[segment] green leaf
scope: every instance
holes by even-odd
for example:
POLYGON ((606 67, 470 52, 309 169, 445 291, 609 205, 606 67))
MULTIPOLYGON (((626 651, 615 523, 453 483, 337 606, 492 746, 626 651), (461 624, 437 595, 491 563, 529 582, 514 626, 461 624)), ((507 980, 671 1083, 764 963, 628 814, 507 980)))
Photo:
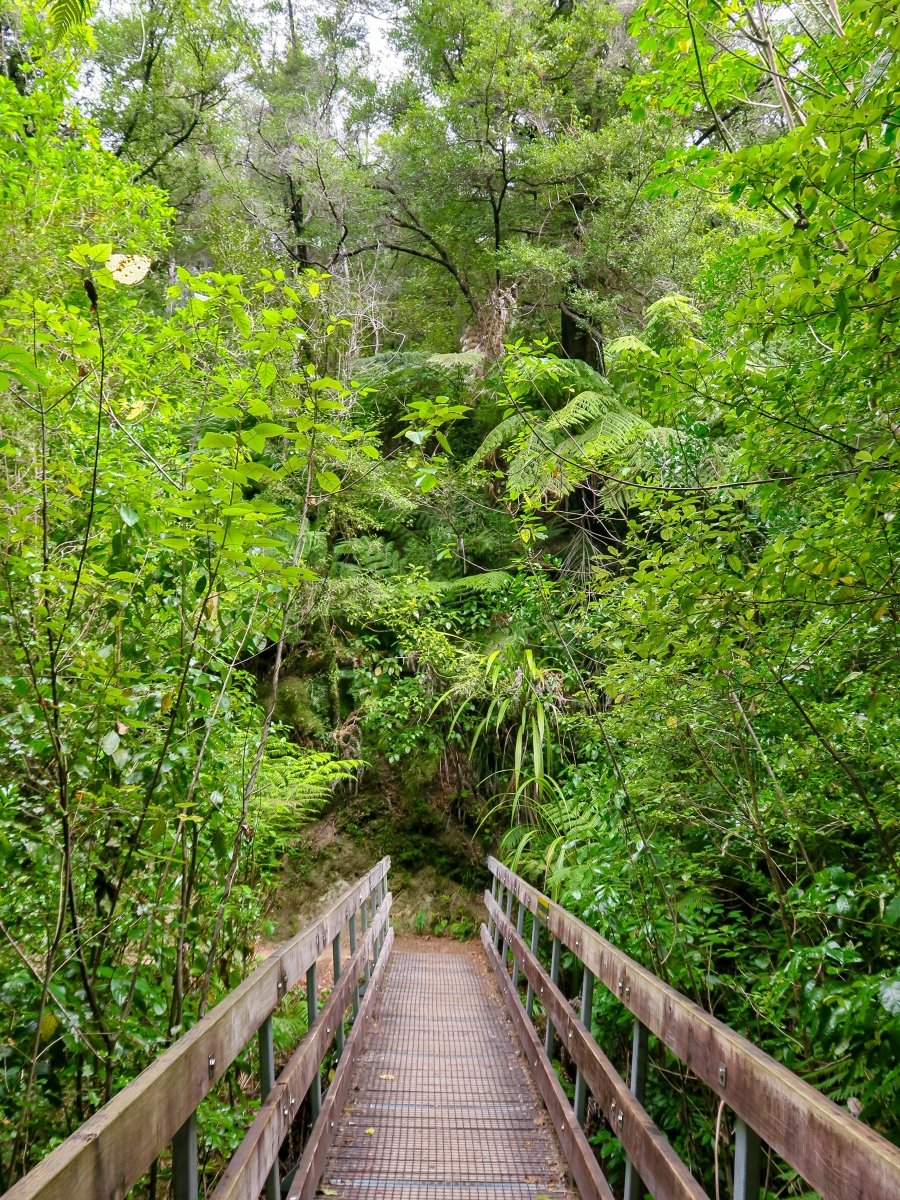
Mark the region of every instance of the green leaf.
POLYGON ((895 979, 880 983, 879 988, 879 998, 883 1008, 893 1016, 900 1016, 900 979, 895 979))
POLYGON ((32 352, 11 344, 0 344, 0 370, 14 380, 34 390, 42 386, 47 386, 49 382, 45 374, 35 366, 34 359, 32 352))
POLYGON ((341 485, 341 481, 338 475, 330 471, 324 471, 316 473, 316 480, 322 490, 328 493, 335 493, 340 490, 341 485))
POLYGON ((260 386, 264 389, 269 388, 275 381, 277 377, 277 370, 271 362, 264 361, 259 364, 257 371, 257 375, 260 386))
POLYGON ((119 507, 118 512, 120 517, 126 526, 132 527, 138 523, 140 518, 138 512, 127 504, 124 504, 119 507))
POLYGON ((252 330, 251 322, 244 308, 236 304, 231 306, 230 310, 233 322, 240 334, 245 337, 250 337, 252 330))
POLYGON ((208 432, 203 435, 200 441, 199 445, 201 449, 234 448, 237 444, 237 438, 232 434, 212 432, 208 432))
POLYGON ((266 439, 280 436, 288 432, 285 426, 269 422, 259 422, 248 433, 261 438, 266 439))
POLYGON ((108 756, 113 756, 119 748, 120 740, 119 735, 115 730, 111 730, 104 735, 100 742, 100 746, 103 752, 108 756))

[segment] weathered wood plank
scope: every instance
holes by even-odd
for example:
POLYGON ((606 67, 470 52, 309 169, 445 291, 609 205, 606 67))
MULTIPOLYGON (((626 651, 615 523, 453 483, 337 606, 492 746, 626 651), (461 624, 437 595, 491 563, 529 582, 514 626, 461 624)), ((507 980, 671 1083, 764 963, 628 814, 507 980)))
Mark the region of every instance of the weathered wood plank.
POLYGON ((277 1159, 281 1144, 298 1111, 297 1107, 308 1089, 349 1004, 351 994, 360 977, 377 938, 387 922, 392 900, 390 892, 377 911, 375 921, 342 972, 328 999, 261 1106, 260 1110, 231 1159, 212 1196, 212 1200, 254 1200, 261 1192, 270 1169, 277 1159))
POLYGON ((386 858, 343 893, 321 917, 276 950, 246 980, 121 1091, 5 1194, 4 1200, 122 1200, 241 1051, 290 989, 294 987, 388 870, 391 862, 386 858))
POLYGON ((525 1054, 545 1103, 557 1137, 567 1160, 582 1200, 614 1200, 612 1190, 604 1177, 591 1147, 577 1122, 553 1067, 539 1042, 531 1023, 527 1018, 486 926, 482 925, 481 935, 486 955, 493 969, 525 1054))
POLYGON ((554 1025, 557 1037, 581 1071, 593 1096, 603 1111, 651 1194, 658 1200, 707 1200, 707 1195, 669 1144, 610 1061, 590 1035, 584 1023, 574 1015, 564 996, 505 917, 490 893, 486 891, 485 900, 489 915, 499 926, 525 976, 554 1025))
POLYGON ((312 1130, 289 1191, 288 1200, 313 1200, 324 1169, 328 1153, 335 1135, 336 1123, 345 1103, 350 1086, 354 1066, 365 1039, 369 1024, 377 1012, 377 999, 380 994, 384 972, 394 940, 394 929, 390 928, 359 1009, 358 1015, 345 1045, 345 1050, 323 1101, 321 1112, 312 1130))
POLYGON ((491 857, 487 866, 531 912, 540 914, 550 929, 640 1021, 668 1047, 815 1190, 826 1200, 896 1200, 900 1193, 900 1150, 842 1109, 781 1064, 628 957, 622 951, 491 857))

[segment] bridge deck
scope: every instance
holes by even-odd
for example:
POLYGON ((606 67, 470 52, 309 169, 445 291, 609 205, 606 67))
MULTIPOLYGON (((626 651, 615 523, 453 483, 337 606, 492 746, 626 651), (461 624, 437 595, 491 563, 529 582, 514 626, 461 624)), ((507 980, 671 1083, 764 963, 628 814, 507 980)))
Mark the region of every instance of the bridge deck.
POLYGON ((321 1188, 343 1200, 544 1200, 571 1200, 564 1161, 487 966, 468 954, 410 953, 395 949, 387 966, 378 1015, 355 1069, 350 1092, 327 1163, 321 1188))

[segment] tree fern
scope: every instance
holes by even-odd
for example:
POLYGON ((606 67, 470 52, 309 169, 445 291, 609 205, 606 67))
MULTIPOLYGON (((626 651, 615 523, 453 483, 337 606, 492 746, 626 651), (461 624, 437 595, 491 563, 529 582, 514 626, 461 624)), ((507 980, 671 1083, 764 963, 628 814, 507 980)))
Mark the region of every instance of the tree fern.
POLYGON ((621 407, 621 403, 612 387, 604 381, 603 389, 590 389, 581 392, 546 420, 544 428, 548 430, 558 428, 567 429, 581 426, 621 407))
POLYGON ((500 422, 485 438, 470 460, 469 467, 478 465, 490 454, 499 448, 526 424, 525 417, 517 413, 515 413, 500 422))

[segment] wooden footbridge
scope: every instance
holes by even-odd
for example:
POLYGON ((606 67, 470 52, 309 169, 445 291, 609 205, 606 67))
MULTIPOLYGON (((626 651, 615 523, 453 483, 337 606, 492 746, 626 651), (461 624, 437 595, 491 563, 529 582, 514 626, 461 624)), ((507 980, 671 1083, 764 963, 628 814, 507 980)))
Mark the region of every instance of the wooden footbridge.
POLYGON ((660 1042, 735 1115, 729 1166, 733 1200, 761 1200, 761 1165, 766 1147, 786 1162, 811 1191, 829 1200, 900 1200, 900 1151, 743 1038, 659 979, 492 858, 483 956, 409 953, 394 949, 387 858, 349 889, 315 922, 273 953, 252 975, 9 1191, 8 1200, 122 1200, 144 1178, 154 1161, 171 1156, 172 1200, 198 1200, 197 1107, 255 1036, 259 1041, 261 1103, 258 1113, 214 1190, 210 1200, 310 1200, 317 1194, 354 1200, 589 1200, 614 1197, 583 1129, 589 1093, 628 1156, 623 1200, 701 1200, 706 1194, 643 1108, 650 1035, 660 1042), (582 966, 581 1013, 589 1014, 595 985, 607 988, 634 1018, 629 1080, 622 1079, 558 986, 563 948, 582 966), (276 1079, 271 1020, 288 993, 306 977, 310 1029, 276 1079), (551 1062, 557 1038, 578 1068, 571 1104, 551 1062), (283 1161, 289 1133, 305 1107, 312 1124, 298 1162, 283 1161), (317 962, 330 951, 335 983, 321 1010, 317 1001, 317 962), (322 1063, 336 1059, 333 1077, 323 1094, 322 1063), (541 1041, 532 1023, 537 1010, 547 1031, 541 1041))

